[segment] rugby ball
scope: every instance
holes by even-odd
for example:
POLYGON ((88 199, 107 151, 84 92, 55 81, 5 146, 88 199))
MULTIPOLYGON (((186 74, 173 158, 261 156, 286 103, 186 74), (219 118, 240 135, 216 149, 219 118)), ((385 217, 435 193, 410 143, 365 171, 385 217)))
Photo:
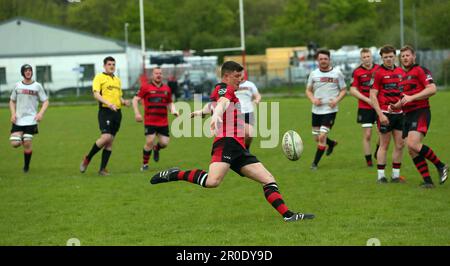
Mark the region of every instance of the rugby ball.
POLYGON ((283 136, 282 141, 282 148, 283 152, 288 159, 292 161, 294 161, 298 160, 303 152, 303 143, 301 138, 298 133, 292 130, 288 130, 283 136))

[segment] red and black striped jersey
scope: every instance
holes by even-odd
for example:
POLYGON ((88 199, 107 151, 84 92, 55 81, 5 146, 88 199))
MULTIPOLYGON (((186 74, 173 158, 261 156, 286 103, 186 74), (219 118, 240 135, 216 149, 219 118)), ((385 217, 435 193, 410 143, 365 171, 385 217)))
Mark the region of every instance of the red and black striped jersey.
POLYGON ((148 83, 144 77, 141 81, 141 87, 139 91, 136 95, 141 98, 143 103, 144 109, 144 124, 151 126, 168 126, 168 110, 167 106, 172 102, 172 98, 171 89, 166 85, 162 83, 159 87, 152 83, 148 83))
MULTIPOLYGON (((377 64, 373 64, 372 68, 368 69, 367 69, 362 65, 361 65, 353 71, 352 75, 352 79, 351 86, 357 88, 359 92, 363 95, 367 97, 370 97, 370 93, 371 83, 374 71, 375 73, 379 67, 379 65, 377 64)), ((371 105, 362 100, 358 100, 358 108, 361 109, 373 109, 371 105)))
POLYGON ((214 143, 221 139, 225 137, 230 137, 235 139, 241 146, 245 148, 244 135, 245 137, 244 128, 244 122, 241 116, 240 105, 239 100, 235 94, 235 88, 231 86, 224 83, 218 83, 215 87, 211 94, 210 99, 212 103, 211 109, 213 110, 216 105, 218 100, 222 97, 224 97, 231 101, 229 105, 223 114, 222 120, 222 124, 218 126, 217 132, 219 132, 214 139, 214 143))
MULTIPOLYGON (((434 83, 431 73, 429 70, 416 64, 414 64, 408 71, 404 71, 403 79, 401 84, 402 86, 402 94, 407 95, 413 95, 419 93, 424 90, 427 85, 434 83)), ((425 99, 414 101, 408 103, 402 107, 403 111, 407 113, 418 109, 425 108, 429 108, 429 99, 425 99)))
POLYGON ((397 103, 401 98, 401 83, 404 71, 401 67, 394 66, 392 69, 388 69, 382 64, 375 73, 374 71, 374 78, 372 88, 378 90, 378 97, 377 97, 380 107, 383 112, 388 112, 388 105, 397 103))

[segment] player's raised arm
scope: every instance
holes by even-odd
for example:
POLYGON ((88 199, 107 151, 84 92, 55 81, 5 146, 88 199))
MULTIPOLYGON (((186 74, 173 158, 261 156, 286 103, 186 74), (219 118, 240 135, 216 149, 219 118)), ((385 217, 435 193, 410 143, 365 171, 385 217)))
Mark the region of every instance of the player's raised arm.
POLYGON ((203 117, 208 114, 211 114, 212 109, 211 103, 207 103, 201 110, 197 110, 191 113, 190 116, 192 118, 196 116, 201 116, 203 117))

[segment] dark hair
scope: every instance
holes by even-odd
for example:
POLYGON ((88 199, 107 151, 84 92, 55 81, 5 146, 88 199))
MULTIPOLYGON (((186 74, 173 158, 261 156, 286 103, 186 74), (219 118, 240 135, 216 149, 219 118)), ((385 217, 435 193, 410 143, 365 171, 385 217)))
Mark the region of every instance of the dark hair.
POLYGON ((240 72, 244 70, 243 66, 238 63, 234 61, 226 61, 228 62, 224 62, 221 68, 221 76, 223 77, 225 73, 226 73, 235 72, 233 71, 240 72))
POLYGON ((330 57, 330 51, 325 49, 320 49, 316 52, 315 56, 316 60, 318 58, 319 54, 323 54, 328 56, 329 59, 330 57))
POLYGON ((105 66, 106 65, 108 61, 112 61, 115 62, 115 59, 113 57, 109 56, 105 58, 104 58, 103 62, 105 66))
POLYGON ((412 54, 415 55, 415 50, 412 46, 408 45, 403 46, 400 50, 400 54, 401 53, 408 50, 411 51, 412 54))
POLYGON ((395 47, 394 47, 391 45, 384 45, 380 50, 379 54, 380 54, 381 57, 383 54, 394 53, 394 55, 396 55, 396 51, 395 47))

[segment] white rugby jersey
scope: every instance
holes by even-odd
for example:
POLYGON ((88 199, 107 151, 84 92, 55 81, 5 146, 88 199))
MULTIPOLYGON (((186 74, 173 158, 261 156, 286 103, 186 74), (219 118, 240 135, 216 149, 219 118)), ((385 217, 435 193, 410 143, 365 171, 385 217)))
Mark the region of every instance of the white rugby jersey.
POLYGON ((16 102, 16 125, 21 126, 36 125, 35 117, 38 111, 39 100, 42 102, 47 100, 48 98, 41 84, 35 81, 30 84, 25 84, 21 81, 17 82, 11 94, 10 99, 16 102))
POLYGON ((317 114, 326 114, 333 113, 338 111, 338 106, 332 108, 328 106, 329 101, 334 98, 337 98, 339 94, 342 89, 346 88, 346 84, 344 78, 344 76, 340 70, 333 68, 330 70, 325 72, 318 69, 311 72, 308 78, 307 86, 312 85, 312 90, 314 94, 314 97, 320 99, 323 105, 317 106, 313 104, 312 109, 312 113, 317 114))
POLYGON ((236 97, 238 98, 241 105, 241 113, 249 113, 254 111, 253 102, 252 103, 253 95, 259 92, 256 86, 253 82, 247 81, 245 81, 240 84, 238 89, 235 92, 236 97))

